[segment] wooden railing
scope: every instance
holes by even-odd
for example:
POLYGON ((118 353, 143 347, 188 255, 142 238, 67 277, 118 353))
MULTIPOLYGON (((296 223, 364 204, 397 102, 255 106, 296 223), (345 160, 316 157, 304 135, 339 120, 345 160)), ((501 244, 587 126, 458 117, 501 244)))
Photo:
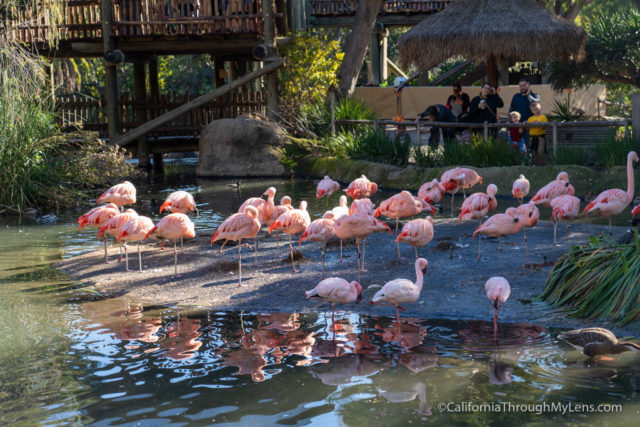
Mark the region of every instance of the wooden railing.
MULTIPOLYGON (((264 90, 254 91, 244 87, 242 91, 234 92, 223 98, 215 100, 201 107, 194 109, 167 123, 151 132, 150 136, 197 136, 206 125, 216 119, 237 117, 245 113, 257 112, 266 114, 266 94, 264 90)), ((58 98, 56 106, 57 120, 60 127, 64 130, 79 128, 106 133, 107 125, 104 102, 94 98, 71 96, 58 98)), ((183 104, 196 98, 194 95, 183 95, 171 92, 156 99, 151 98, 143 101, 137 101, 129 96, 120 96, 120 119, 123 131, 128 131, 183 104)))
MULTIPOLYGON (((155 36, 250 34, 262 34, 263 28, 261 0, 112 0, 114 12, 114 22, 113 26, 116 37, 155 36)), ((102 32, 100 0, 68 0, 62 23, 57 26, 58 40, 100 39, 102 32)), ((49 21, 48 14, 40 12, 44 9, 39 4, 39 8, 19 10, 5 16, 4 22, 0 22, 0 31, 5 30, 12 39, 27 43, 44 43, 54 38, 50 33, 53 27, 49 21)), ((276 17, 282 17, 282 11, 278 11, 276 17)))
MULTIPOLYGON (((450 3, 456 0, 386 0, 381 12, 387 14, 431 13, 442 10, 450 3)), ((359 0, 311 0, 311 16, 342 15, 354 15, 358 6, 359 0)))

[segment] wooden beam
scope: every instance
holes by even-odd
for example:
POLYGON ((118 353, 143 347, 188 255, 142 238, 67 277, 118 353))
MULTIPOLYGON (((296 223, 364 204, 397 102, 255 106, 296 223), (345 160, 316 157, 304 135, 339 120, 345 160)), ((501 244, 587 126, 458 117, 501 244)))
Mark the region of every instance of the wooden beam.
MULTIPOLYGON (((146 99, 146 83, 145 64, 136 62, 134 65, 134 89, 135 101, 143 103, 146 99)), ((138 139, 138 166, 141 168, 146 169, 150 167, 149 156, 149 145, 145 134, 138 139)), ((136 123, 143 123, 147 121, 146 110, 140 103, 139 106, 135 111, 136 123)))
POLYGON ((408 78, 408 76, 394 63, 387 57, 387 63, 391 70, 399 76, 406 78, 408 78))
MULTIPOLYGON (((275 13, 274 8, 274 0, 262 0, 264 31, 264 41, 267 47, 269 57, 275 57, 279 56, 276 41, 275 13)), ((273 120, 277 117, 278 99, 277 72, 274 72, 267 74, 266 82, 267 102, 268 109, 267 112, 268 117, 273 120)))
MULTIPOLYGON (((105 61, 105 95, 107 104, 106 109, 109 137, 112 139, 119 137, 121 134, 118 100, 117 67, 115 64, 107 64, 105 61)), ((102 36, 103 34, 102 49, 103 55, 110 51, 115 50, 116 46, 112 24, 113 22, 112 0, 101 0, 102 36)))
POLYGON ((160 126, 168 121, 172 120, 189 111, 205 104, 216 98, 226 94, 235 89, 263 75, 274 71, 286 64, 284 58, 279 58, 260 69, 239 78, 225 85, 184 104, 136 128, 131 130, 118 138, 110 140, 109 145, 116 145, 125 146, 143 135, 160 126))

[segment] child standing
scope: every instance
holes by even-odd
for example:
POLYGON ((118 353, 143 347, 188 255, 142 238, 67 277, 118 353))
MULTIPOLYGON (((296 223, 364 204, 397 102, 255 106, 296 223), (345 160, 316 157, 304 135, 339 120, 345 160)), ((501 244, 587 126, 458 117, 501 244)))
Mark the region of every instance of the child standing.
MULTIPOLYGON (((509 142, 511 147, 515 150, 524 155, 527 151, 524 138, 524 128, 517 128, 513 127, 509 129, 509 142)), ((521 117, 520 113, 516 111, 509 112, 509 123, 519 123, 521 117)))
MULTIPOLYGON (((531 127, 529 131, 531 138, 531 150, 533 155, 534 165, 544 165, 546 162, 546 157, 547 151, 545 139, 545 127, 531 127)), ((530 108, 533 115, 528 120, 529 123, 542 122, 548 122, 547 117, 541 113, 541 106, 540 102, 535 101, 530 104, 530 108)))

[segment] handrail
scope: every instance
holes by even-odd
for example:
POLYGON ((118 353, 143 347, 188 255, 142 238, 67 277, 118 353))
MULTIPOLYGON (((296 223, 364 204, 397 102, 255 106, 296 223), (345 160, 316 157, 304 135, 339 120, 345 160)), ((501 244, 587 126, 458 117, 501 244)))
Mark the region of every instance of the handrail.
MULTIPOLYGON (((380 12, 384 14, 431 13, 444 9, 447 5, 456 0, 386 0, 380 12)), ((351 15, 355 14, 358 6, 359 0, 311 0, 311 10, 308 12, 313 16, 324 16, 351 15)))

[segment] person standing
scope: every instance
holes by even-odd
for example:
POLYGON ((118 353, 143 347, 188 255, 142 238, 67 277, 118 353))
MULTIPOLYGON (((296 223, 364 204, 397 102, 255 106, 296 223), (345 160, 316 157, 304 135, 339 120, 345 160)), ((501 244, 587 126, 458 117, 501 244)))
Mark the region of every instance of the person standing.
MULTIPOLYGON (((509 108, 509 112, 517 111, 520 115, 520 122, 527 122, 532 115, 530 108, 531 102, 540 102, 540 96, 532 91, 529 82, 526 77, 522 77, 519 82, 519 93, 514 94, 509 108)), ((526 128, 523 135, 527 150, 531 150, 530 137, 530 132, 526 128)))
MULTIPOLYGON (((546 164, 546 156, 547 152, 545 136, 545 127, 530 127, 531 144, 531 148, 533 155, 534 164, 540 166, 546 164)), ((527 121, 528 123, 543 122, 548 122, 546 115, 542 114, 540 102, 531 102, 530 109, 532 114, 527 121)))
MULTIPOLYGON (((493 87, 489 83, 485 83, 482 87, 480 95, 473 98, 471 101, 469 108, 469 112, 470 122, 475 123, 484 123, 485 121, 489 123, 497 123, 497 110, 504 106, 504 102, 493 87)), ((498 129, 492 127, 489 131, 489 135, 494 138, 496 137, 498 129)))
POLYGON ((470 103, 470 99, 469 95, 463 92, 460 83, 457 82, 452 85, 453 93, 449 96, 447 100, 446 105, 451 111, 456 118, 459 119, 461 115, 468 112, 469 107, 470 103))
MULTIPOLYGON (((457 122, 456 118, 452 112, 445 105, 437 104, 428 107, 424 112, 418 114, 418 119, 425 119, 434 122, 442 122, 453 123, 457 122)), ((433 126, 430 131, 429 144, 430 147, 438 147, 440 139, 439 127, 433 126)), ((455 128, 442 128, 444 142, 449 142, 455 138, 455 128)))

